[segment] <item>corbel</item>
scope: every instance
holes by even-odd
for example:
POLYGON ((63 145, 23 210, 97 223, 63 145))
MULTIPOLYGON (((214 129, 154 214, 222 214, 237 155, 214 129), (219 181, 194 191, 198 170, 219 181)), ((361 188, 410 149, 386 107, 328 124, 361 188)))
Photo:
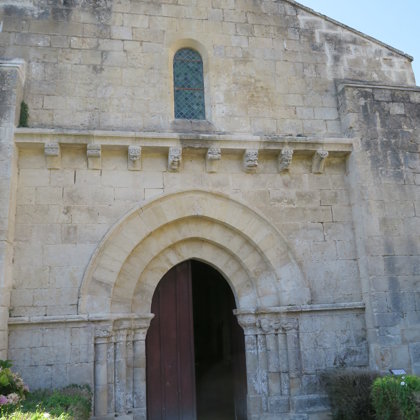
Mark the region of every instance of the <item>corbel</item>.
POLYGON ((139 171, 142 169, 141 152, 142 150, 140 146, 133 145, 129 145, 131 146, 128 146, 128 169, 134 171, 139 171))
POLYGON ((44 153, 46 160, 46 165, 48 169, 60 169, 61 167, 61 151, 59 143, 55 142, 51 143, 48 143, 44 144, 44 153))
POLYGON ((326 160, 329 154, 328 151, 322 150, 317 150, 314 155, 313 157, 312 164, 312 173, 318 174, 322 174, 323 173, 326 160))
POLYGON ((168 159, 168 171, 173 172, 179 172, 181 166, 182 160, 182 147, 171 147, 169 148, 168 159))
POLYGON ((257 169, 258 165, 258 149, 246 149, 244 154, 243 157, 243 167, 245 172, 250 173, 255 173, 257 169))
POLYGON ((87 148, 88 169, 101 169, 101 145, 99 144, 89 144, 88 143, 87 148))
POLYGON ((294 151, 290 148, 284 147, 279 154, 278 159, 278 172, 282 172, 289 169, 289 167, 292 161, 294 151))
POLYGON ((214 173, 218 171, 219 169, 221 158, 221 149, 216 147, 212 147, 207 150, 206 159, 206 171, 209 173, 214 173))

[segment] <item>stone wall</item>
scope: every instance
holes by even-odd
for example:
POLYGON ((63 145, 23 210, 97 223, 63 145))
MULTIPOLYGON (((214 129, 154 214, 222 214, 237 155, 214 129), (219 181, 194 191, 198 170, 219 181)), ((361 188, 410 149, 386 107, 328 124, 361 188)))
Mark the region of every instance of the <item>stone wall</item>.
POLYGON ((361 271, 361 276, 365 299, 369 306, 368 326, 371 337, 372 365, 384 371, 396 366, 419 373, 420 354, 419 317, 420 309, 418 287, 420 268, 419 216, 420 172, 419 146, 420 142, 419 120, 420 112, 420 89, 342 82, 339 86, 339 98, 343 127, 347 135, 358 138, 350 164, 355 169, 353 180, 354 184, 353 209, 361 271))
POLYGON ((7 324, 9 316, 10 298, 10 292, 13 281, 12 277, 14 226, 16 206, 17 162, 17 154, 14 142, 14 128, 19 119, 20 102, 22 95, 22 89, 25 77, 25 63, 21 60, 0 60, 0 198, 0 318, 0 358, 6 358, 8 345, 8 331, 7 324))
POLYGON ((206 0, 136 1, 132 0, 55 2, 7 0, 0 5, 0 56, 25 58, 27 79, 22 61, 0 65, 2 102, 0 128, 0 186, 3 199, 0 204, 0 358, 7 354, 32 388, 61 386, 71 383, 90 383, 95 395, 95 417, 130 415, 141 420, 146 417, 144 340, 151 317, 149 304, 158 281, 175 264, 193 258, 212 264, 225 276, 235 295, 238 319, 245 332, 249 420, 274 420, 294 412, 306 419, 328 409, 318 375, 327 368, 341 367, 401 368, 420 373, 419 236, 419 158, 420 90, 414 86, 411 58, 394 49, 290 1, 206 0), (180 47, 196 48, 203 56, 207 121, 181 121, 173 119, 172 56, 180 47), (21 95, 29 105, 29 128, 14 128, 21 95))
MULTIPOLYGON (((24 95, 30 111, 30 125, 34 127, 66 127, 156 131, 187 130, 173 120, 172 58, 176 50, 184 46, 196 48, 203 55, 205 79, 207 130, 261 134, 320 134, 333 138, 340 133, 334 82, 335 78, 347 78, 401 84, 415 84, 409 58, 377 41, 297 5, 292 1, 250 0, 118 1, 80 1, 51 3, 39 0, 24 3, 13 0, 7 0, 0 7, 0 19, 3 23, 3 31, 0 35, 0 56, 24 58, 28 63, 28 78, 24 95)), ((198 123, 192 129, 203 129, 198 123)))

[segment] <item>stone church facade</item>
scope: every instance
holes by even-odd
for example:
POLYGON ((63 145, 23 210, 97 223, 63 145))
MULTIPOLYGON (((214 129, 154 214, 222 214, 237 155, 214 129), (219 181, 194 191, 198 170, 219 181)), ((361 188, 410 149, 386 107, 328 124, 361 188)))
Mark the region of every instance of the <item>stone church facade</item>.
POLYGON ((416 87, 410 56, 290 0, 2 0, 0 8, 0 358, 10 358, 31 388, 64 386, 72 383, 89 384, 93 389, 95 418, 147 418, 148 388, 146 338, 153 319, 151 307, 160 279, 184 261, 198 261, 216 270, 230 287, 244 346, 245 399, 243 419, 318 418, 329 409, 319 378, 324 370, 342 367, 369 368, 384 372, 394 367, 420 375, 420 88, 416 87), (176 118, 175 55, 182 50, 193 51, 202 63, 202 102, 199 117, 176 118), (22 100, 28 105, 28 127, 17 127, 22 100))

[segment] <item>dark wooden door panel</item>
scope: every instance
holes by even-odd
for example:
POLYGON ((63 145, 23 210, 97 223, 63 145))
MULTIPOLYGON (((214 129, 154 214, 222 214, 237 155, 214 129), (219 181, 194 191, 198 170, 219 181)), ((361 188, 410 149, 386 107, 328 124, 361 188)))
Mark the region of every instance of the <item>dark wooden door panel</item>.
POLYGON ((152 311, 155 315, 148 332, 146 342, 147 399, 148 415, 148 420, 194 420, 196 416, 195 389, 194 350, 191 269, 190 262, 184 262, 171 269, 161 280, 154 294, 152 304, 152 311))

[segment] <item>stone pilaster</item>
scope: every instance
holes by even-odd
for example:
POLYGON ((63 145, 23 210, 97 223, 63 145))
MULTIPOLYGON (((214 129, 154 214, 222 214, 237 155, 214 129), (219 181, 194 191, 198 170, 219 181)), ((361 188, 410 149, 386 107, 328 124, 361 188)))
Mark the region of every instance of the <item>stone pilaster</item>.
POLYGON ((258 419, 264 416, 279 416, 290 411, 291 403, 291 398, 299 394, 302 371, 299 338, 299 324, 297 318, 289 317, 274 310, 251 313, 237 312, 238 321, 244 330, 247 368, 248 402, 248 414, 250 419, 258 419))
POLYGON ((130 372, 129 365, 132 365, 132 361, 129 362, 127 349, 128 345, 128 340, 131 327, 131 320, 119 320, 114 323, 115 346, 115 412, 120 415, 126 413, 127 409, 127 400, 132 400, 132 394, 130 397, 129 394, 128 383, 133 381, 128 374, 130 372))
POLYGON ((108 364, 109 359, 108 356, 108 351, 109 343, 112 337, 112 333, 111 326, 100 326, 95 329, 95 354, 94 377, 95 384, 94 385, 94 415, 99 418, 106 415, 109 409, 109 387, 108 383, 109 379, 108 364))
POLYGON ((145 339, 153 314, 147 314, 140 316, 129 314, 126 316, 112 320, 107 324, 96 327, 95 331, 94 406, 94 418, 108 418, 130 416, 140 420, 146 418, 146 400, 145 339))
POLYGON ((154 315, 150 314, 138 319, 133 322, 133 412, 138 419, 146 419, 147 417, 146 413, 147 409, 146 392, 146 349, 145 342, 148 328, 154 315))
POLYGON ((8 324, 10 300, 10 292, 12 285, 12 267, 13 255, 14 223, 16 204, 17 160, 17 151, 14 144, 14 129, 19 119, 19 113, 25 76, 25 64, 23 60, 0 60, 0 198, 0 316, 0 359, 6 359, 8 346, 8 324))

